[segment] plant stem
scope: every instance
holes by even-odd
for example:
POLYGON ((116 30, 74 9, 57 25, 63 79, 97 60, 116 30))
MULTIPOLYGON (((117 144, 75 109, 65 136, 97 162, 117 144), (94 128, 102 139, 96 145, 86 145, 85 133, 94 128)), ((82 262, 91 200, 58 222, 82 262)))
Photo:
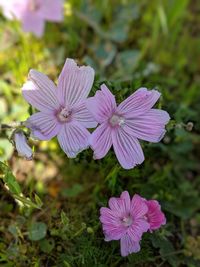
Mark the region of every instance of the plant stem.
POLYGON ((24 122, 11 122, 13 123, 5 124, 0 124, 0 132, 7 129, 13 129, 21 127, 22 127, 26 126, 24 124, 24 122))

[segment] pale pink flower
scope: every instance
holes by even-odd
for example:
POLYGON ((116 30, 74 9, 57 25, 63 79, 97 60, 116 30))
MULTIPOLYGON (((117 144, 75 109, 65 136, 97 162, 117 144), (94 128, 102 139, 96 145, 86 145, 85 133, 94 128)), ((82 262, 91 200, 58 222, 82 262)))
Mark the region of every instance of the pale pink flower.
POLYGON ((16 149, 19 155, 20 156, 26 158, 27 160, 31 160, 33 157, 33 152, 31 148, 27 143, 27 139, 23 131, 19 130, 17 130, 14 134, 14 136, 13 137, 16 149))
POLYGON ((88 66, 84 66, 78 67, 75 61, 71 59, 67 59, 59 78, 57 88, 55 85, 47 76, 37 71, 33 70, 29 71, 29 80, 24 85, 22 89, 23 95, 27 102, 41 112, 33 114, 26 122, 26 126, 31 129, 33 135, 40 140, 48 140, 56 136, 61 147, 70 159, 71 158, 76 157, 77 154, 89 146, 89 140, 90 132, 85 128, 91 128, 96 127, 96 123, 86 108, 85 101, 92 87, 94 79, 94 70, 88 66))
POLYGON ((37 37, 41 37, 44 31, 45 21, 49 21, 58 22, 62 21, 63 17, 63 0, 0 0, 0 7, 2 7, 4 15, 9 19, 16 19, 21 21, 24 32, 30 32, 34 33, 37 37))
POLYGON ((110 198, 109 203, 109 208, 103 207, 100 210, 100 220, 102 224, 103 230, 105 237, 105 241, 120 240, 121 248, 121 255, 126 256, 131 253, 140 251, 140 245, 139 243, 141 239, 143 233, 148 231, 150 226, 146 219, 145 215, 146 215, 148 211, 148 207, 145 202, 143 198, 136 194, 131 200, 128 192, 124 191, 119 198, 113 198, 115 197, 110 198))
POLYGON ((155 200, 146 200, 146 202, 145 202, 148 207, 148 213, 146 214, 147 220, 150 225, 149 231, 150 229, 150 231, 158 229, 162 226, 160 225, 165 225, 166 223, 166 219, 164 214, 161 210, 160 204, 155 200))
POLYGON ((167 112, 162 110, 152 108, 159 98, 161 94, 155 90, 148 91, 145 87, 139 89, 125 100, 118 106, 116 104, 115 97, 103 83, 101 90, 97 91, 94 97, 88 98, 87 103, 87 107, 94 118, 100 125, 92 134, 90 141, 91 148, 94 150, 94 159, 103 159, 113 144, 115 153, 119 162, 123 168, 130 169, 144 161, 144 157, 142 149, 138 140, 139 139, 151 142, 159 142, 163 137, 165 133, 165 126, 168 122, 170 118, 167 112))

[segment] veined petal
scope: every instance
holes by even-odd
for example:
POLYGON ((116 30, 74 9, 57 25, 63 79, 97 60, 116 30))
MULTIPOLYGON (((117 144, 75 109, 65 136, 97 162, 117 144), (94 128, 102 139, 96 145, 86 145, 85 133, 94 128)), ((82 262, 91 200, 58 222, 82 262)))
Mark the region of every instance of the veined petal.
POLYGON ((142 149, 138 141, 135 137, 131 136, 125 132, 122 128, 119 128, 114 131, 112 131, 112 140, 115 153, 119 162, 124 169, 130 169, 134 167, 138 164, 140 164, 144 161, 144 157, 142 149))
POLYGON ((85 128, 84 128, 80 123, 72 121, 74 122, 65 123, 62 128, 58 135, 58 140, 60 145, 63 150, 67 155, 70 158, 74 158, 78 155, 77 154, 86 149, 89 147, 89 139, 90 135, 89 131, 85 128))
POLYGON ((106 121, 111 117, 113 113, 116 109, 116 103, 114 95, 112 94, 106 86, 104 83, 102 86, 101 84, 101 90, 98 90, 95 95, 94 97, 91 97, 87 99, 86 104, 88 109, 94 118, 97 122, 102 123, 106 121))
POLYGON ((108 124, 109 123, 104 123, 98 127, 92 134, 90 138, 90 145, 91 147, 94 152, 94 159, 100 159, 106 156, 106 155, 111 147, 112 143, 111 135, 111 131, 112 131, 108 124))
POLYGON ((124 130, 129 134, 139 139, 151 142, 159 142, 163 137, 166 131, 165 129, 165 125, 169 122, 170 118, 168 113, 165 111, 157 109, 151 109, 142 115, 132 119, 127 119, 124 126, 124 130))
POLYGON ((125 100, 118 106, 117 110, 119 113, 120 114, 126 118, 135 118, 143 114, 152 108, 159 98, 161 94, 158 91, 154 90, 148 90, 145 88, 140 88, 125 100))
POLYGON ((97 125, 97 123, 92 116, 88 110, 86 106, 86 102, 84 100, 77 105, 75 105, 72 109, 72 118, 81 123, 81 125, 85 127, 86 128, 95 128, 97 125))
POLYGON ((148 207, 147 219, 150 225, 150 231, 153 230, 159 229, 161 226, 162 225, 166 224, 166 219, 164 214, 161 210, 161 207, 158 201, 154 200, 147 200, 146 203, 148 207))
POLYGON ((143 233, 148 231, 150 226, 149 224, 146 220, 141 218, 142 219, 135 219, 132 225, 128 228, 127 233, 131 238, 133 240, 136 242, 140 241, 143 233))
POLYGON ((127 216, 130 212, 130 197, 128 192, 127 191, 123 191, 120 197, 121 198, 111 197, 109 200, 109 206, 111 210, 115 211, 118 216, 122 218, 122 217, 127 216))
POLYGON ((114 211, 108 208, 104 207, 103 206, 100 210, 100 215, 101 213, 100 220, 103 224, 110 225, 118 226, 121 225, 120 219, 118 215, 119 214, 114 211))
POLYGON ((45 113, 51 113, 55 112, 55 110, 59 109, 60 106, 57 99, 56 92, 56 87, 52 81, 45 75, 37 71, 33 70, 32 69, 29 73, 29 81, 26 82, 23 86, 22 91, 23 95, 27 102, 40 111, 42 111, 45 113))
POLYGON ((32 135, 36 138, 40 140, 49 140, 58 134, 58 133, 61 129, 62 125, 58 123, 58 122, 55 116, 41 112, 38 112, 30 116, 26 122, 26 126, 31 129, 32 135))
POLYGON ((94 71, 91 67, 87 66, 83 66, 79 67, 73 59, 67 59, 58 80, 58 96, 60 103, 64 106, 69 105, 73 106, 73 105, 78 103, 81 101, 86 99, 92 87, 94 80, 94 71))
POLYGON ((125 208, 126 212, 130 212, 130 203, 131 203, 130 199, 130 195, 129 195, 128 191, 125 191, 121 193, 120 198, 124 200, 125 208))
POLYGON ((101 213, 100 220, 102 224, 103 230, 103 231, 105 235, 105 240, 107 241, 114 240, 118 240, 125 234, 126 230, 126 228, 122 225, 119 217, 118 214, 111 210, 103 207, 103 208, 100 209, 100 215, 101 213))
POLYGON ((132 216, 136 219, 138 218, 142 218, 143 216, 147 214, 148 210, 148 207, 146 203, 145 204, 145 199, 136 194, 135 194, 132 199, 131 202, 131 212, 132 216))
POLYGON ((126 234, 121 238, 120 242, 121 252, 121 256, 125 257, 126 256, 127 256, 132 253, 136 253, 140 251, 140 245, 139 241, 137 242, 136 242, 132 239, 131 238, 128 234, 126 234))

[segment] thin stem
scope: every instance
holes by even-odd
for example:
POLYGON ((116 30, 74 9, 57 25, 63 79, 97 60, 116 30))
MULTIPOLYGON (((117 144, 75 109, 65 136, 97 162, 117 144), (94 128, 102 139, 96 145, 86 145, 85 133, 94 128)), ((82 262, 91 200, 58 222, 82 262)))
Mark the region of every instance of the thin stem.
POLYGON ((22 127, 26 126, 24 124, 24 122, 11 122, 13 123, 5 124, 0 124, 0 132, 7 129, 13 129, 21 127, 22 127))

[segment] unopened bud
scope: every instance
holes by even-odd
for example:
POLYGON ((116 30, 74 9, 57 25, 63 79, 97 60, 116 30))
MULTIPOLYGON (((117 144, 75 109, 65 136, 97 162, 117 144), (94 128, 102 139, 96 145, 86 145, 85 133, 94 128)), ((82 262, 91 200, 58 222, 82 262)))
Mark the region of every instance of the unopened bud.
POLYGON ((26 136, 25 135, 23 131, 19 130, 14 133, 14 137, 13 137, 16 149, 19 155, 20 156, 26 158, 28 160, 32 160, 33 156, 33 152, 30 146, 28 145, 26 136))

